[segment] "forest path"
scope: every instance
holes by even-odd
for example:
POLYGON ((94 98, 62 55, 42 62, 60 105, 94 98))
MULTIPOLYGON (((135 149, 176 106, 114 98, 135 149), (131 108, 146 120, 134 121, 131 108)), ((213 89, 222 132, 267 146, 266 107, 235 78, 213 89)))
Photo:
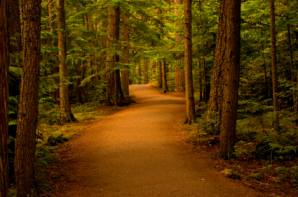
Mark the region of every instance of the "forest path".
POLYGON ((64 146, 60 152, 64 153, 61 166, 65 174, 66 179, 56 185, 56 190, 54 196, 69 197, 180 197, 240 197, 259 196, 256 192, 224 177, 213 169, 210 161, 207 157, 194 152, 189 144, 184 143, 179 130, 183 129, 182 122, 184 118, 184 98, 161 94, 155 89, 147 85, 133 85, 131 90, 136 99, 136 103, 116 113, 94 123, 87 129, 64 146))

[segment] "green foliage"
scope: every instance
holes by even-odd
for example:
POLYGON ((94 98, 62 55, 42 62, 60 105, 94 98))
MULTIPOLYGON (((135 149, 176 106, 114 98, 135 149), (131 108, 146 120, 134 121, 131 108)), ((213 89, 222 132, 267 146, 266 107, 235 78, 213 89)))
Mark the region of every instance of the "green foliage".
POLYGON ((57 136, 49 136, 47 141, 47 145, 52 146, 56 146, 63 143, 68 141, 69 139, 70 138, 66 137, 62 134, 61 134, 57 136))
POLYGON ((247 160, 253 159, 255 158, 256 144, 254 142, 250 142, 238 141, 235 145, 235 150, 234 154, 238 159, 247 160))
POLYGON ((200 130, 201 130, 207 134, 212 135, 218 135, 219 133, 219 114, 216 112, 210 112, 210 114, 204 114, 204 115, 201 119, 200 118, 198 123, 199 129, 200 130))

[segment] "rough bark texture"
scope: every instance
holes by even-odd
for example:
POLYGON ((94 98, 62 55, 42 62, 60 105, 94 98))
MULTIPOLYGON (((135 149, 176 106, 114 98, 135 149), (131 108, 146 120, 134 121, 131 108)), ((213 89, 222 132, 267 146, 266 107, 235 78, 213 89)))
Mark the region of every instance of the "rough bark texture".
POLYGON ((112 50, 107 56, 107 66, 108 74, 107 72, 108 77, 107 98, 109 104, 114 105, 122 105, 124 101, 124 96, 122 91, 121 84, 120 69, 116 67, 119 62, 119 57, 114 50, 118 47, 119 36, 120 30, 120 7, 118 6, 112 6, 108 8, 108 47, 113 48, 113 52, 112 50))
POLYGON ((210 95, 208 103, 208 109, 207 120, 211 118, 213 118, 214 113, 220 112, 219 111, 220 105, 222 98, 222 65, 224 64, 224 60, 223 56, 225 53, 225 45, 228 43, 225 43, 225 36, 223 31, 226 27, 226 25, 223 21, 224 14, 224 3, 222 3, 220 9, 219 23, 218 28, 216 44, 215 55, 215 60, 211 73, 211 80, 210 95))
POLYGON ((59 63, 59 87, 60 109, 60 121, 61 123, 65 123, 75 121, 75 119, 72 113, 69 98, 68 77, 68 71, 66 63, 66 35, 65 30, 66 26, 65 21, 65 17, 64 0, 58 0, 57 3, 57 16, 58 38, 58 45, 59 53, 58 51, 59 63))
POLYGON ((238 94, 239 81, 240 65, 240 7, 241 1, 237 0, 222 0, 221 3, 221 11, 220 26, 219 31, 221 32, 217 35, 223 36, 216 41, 222 42, 224 48, 217 48, 218 51, 215 53, 219 56, 217 61, 221 62, 221 66, 223 70, 223 96, 221 108, 220 131, 220 154, 222 158, 229 159, 232 154, 235 141, 236 123, 237 116, 238 94))
POLYGON ((22 55, 23 63, 23 67, 21 87, 18 116, 17 125, 16 148, 15 165, 17 197, 24 197, 31 196, 32 187, 34 178, 34 163, 36 144, 36 132, 38 112, 38 89, 39 75, 40 53, 40 30, 41 0, 22 0, 22 6, 21 13, 23 21, 22 30, 22 39, 23 51, 22 55))
POLYGON ((0 197, 7 197, 8 181, 8 124, 8 70, 9 63, 8 40, 6 8, 7 8, 6 0, 0 0, 0 197))
POLYGON ((278 129, 279 125, 279 109, 277 88, 278 84, 277 74, 277 70, 276 59, 277 61, 276 54, 276 39, 275 20, 275 5, 274 0, 270 0, 270 22, 271 42, 271 52, 272 58, 271 62, 272 80, 272 94, 273 102, 274 116, 273 125, 275 129, 278 129))
POLYGON ((196 120, 195 119, 195 113, 194 92, 193 84, 192 65, 192 15, 191 8, 192 0, 185 0, 184 3, 184 15, 185 19, 184 23, 184 61, 185 81, 185 86, 186 106, 186 123, 192 124, 191 123, 196 120))
MULTIPOLYGON (((124 40, 123 57, 123 63, 125 64, 129 64, 129 54, 130 56, 129 49, 129 30, 128 17, 126 13, 123 17, 123 25, 124 23, 123 30, 123 36, 124 40)), ((129 68, 128 66, 124 66, 126 67, 121 70, 122 86, 122 88, 124 96, 127 97, 129 96, 129 68)))

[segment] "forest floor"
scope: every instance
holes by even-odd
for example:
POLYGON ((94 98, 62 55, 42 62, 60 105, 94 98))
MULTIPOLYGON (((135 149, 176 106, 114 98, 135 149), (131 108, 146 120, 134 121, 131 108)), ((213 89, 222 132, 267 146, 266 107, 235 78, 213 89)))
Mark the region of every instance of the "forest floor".
POLYGON ((58 170, 56 177, 53 182, 53 196, 58 197, 81 197, 85 196, 92 197, 100 196, 111 197, 153 197, 157 196, 170 197, 198 196, 203 197, 232 197, 267 196, 245 186, 240 182, 229 179, 215 169, 214 161, 203 151, 198 154, 191 144, 186 143, 185 131, 188 127, 183 125, 184 113, 184 98, 176 96, 163 94, 148 85, 133 85, 130 89, 136 103, 109 115, 97 121, 93 121, 85 130, 76 135, 68 142, 60 146, 57 151, 58 161, 53 164, 52 169, 58 170))

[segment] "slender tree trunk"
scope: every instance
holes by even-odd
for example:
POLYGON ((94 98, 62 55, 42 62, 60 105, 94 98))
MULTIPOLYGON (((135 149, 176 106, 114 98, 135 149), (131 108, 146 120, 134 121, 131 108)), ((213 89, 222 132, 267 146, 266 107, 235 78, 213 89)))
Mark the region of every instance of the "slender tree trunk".
POLYGON ((276 39, 275 20, 275 0, 270 0, 270 21, 271 41, 271 46, 272 64, 272 68, 271 66, 272 72, 272 96, 273 100, 274 118, 273 125, 275 129, 278 129, 279 125, 279 110, 278 97, 277 86, 278 88, 277 70, 276 59, 277 61, 276 54, 276 39))
POLYGON ((162 87, 163 83, 163 79, 162 72, 163 74, 162 69, 162 63, 163 62, 159 61, 157 63, 158 65, 159 73, 158 77, 159 75, 158 80, 158 86, 161 90, 163 86, 162 87))
POLYGON ((167 68, 165 60, 162 60, 161 63, 162 79, 162 90, 165 94, 168 90, 167 77, 167 68))
POLYGON ((57 16, 58 38, 58 47, 59 51, 58 55, 59 59, 59 86, 60 108, 60 121, 63 125, 63 123, 71 122, 76 120, 72 113, 69 99, 68 76, 68 71, 66 63, 66 54, 67 56, 66 47, 66 30, 65 17, 64 0, 58 0, 57 3, 57 16))
MULTIPOLYGON (((116 67, 119 62, 119 57, 114 51, 107 55, 107 63, 109 64, 108 71, 108 92, 107 90, 108 96, 108 102, 113 105, 121 105, 123 104, 124 96, 122 91, 121 84, 120 69, 116 67)), ((111 48, 115 49, 119 46, 118 45, 120 30, 120 9, 119 5, 115 5, 108 8, 108 46, 111 48)))
MULTIPOLYGON (((184 71, 182 67, 181 69, 177 62, 177 65, 175 67, 175 89, 177 92, 181 92, 184 91, 185 87, 184 71)), ((175 6, 177 6, 177 9, 176 7, 175 12, 176 16, 179 16, 180 14, 178 7, 179 6, 182 4, 182 0, 174 0, 175 6)), ((181 43, 181 37, 179 33, 179 31, 177 31, 176 34, 176 42, 177 44, 181 43)), ((175 23, 177 24, 176 25, 177 29, 181 29, 179 28, 182 27, 182 23, 181 25, 179 21, 175 23)), ((180 59, 176 61, 179 62, 180 62, 180 59)))
POLYGON ((149 74, 148 63, 148 59, 145 58, 143 61, 144 75, 144 84, 150 83, 149 82, 149 74))
MULTIPOLYGON (((129 54, 130 56, 129 49, 129 34, 130 34, 129 30, 128 17, 126 13, 123 17, 123 24, 124 24, 123 28, 124 46, 123 51, 124 49, 123 56, 123 63, 125 64, 129 64, 129 54)), ((129 96, 129 67, 126 65, 124 69, 123 68, 121 72, 122 82, 122 87, 124 96, 127 97, 129 96)))
POLYGON ((8 189, 8 76, 9 58, 8 41, 7 20, 6 9, 7 7, 6 0, 1 0, 0 3, 0 61, 0 88, 1 86, 0 93, 0 132, 0 197, 6 197, 8 189))
POLYGON ((22 51, 23 68, 20 97, 17 125, 16 147, 15 166, 17 197, 24 197, 31 196, 34 177, 34 164, 36 144, 36 132, 38 112, 39 67, 40 61, 40 28, 41 6, 41 0, 22 0, 22 9, 21 13, 23 21, 22 30, 22 39, 23 53, 22 51))
POLYGON ((221 3, 222 14, 220 22, 219 35, 223 37, 217 41, 224 41, 222 49, 216 47, 219 51, 215 54, 219 55, 217 62, 220 56, 223 59, 220 60, 223 71, 223 98, 221 107, 220 132, 220 154, 222 158, 227 159, 231 158, 235 141, 236 125, 237 116, 238 94, 239 81, 240 65, 240 9, 241 1, 237 0, 222 0, 221 3))
POLYGON ((192 0, 185 0, 184 3, 184 18, 185 16, 184 23, 184 54, 184 61, 185 81, 185 85, 186 107, 186 123, 190 124, 195 121, 195 113, 194 92, 193 84, 192 65, 192 10, 191 12, 192 4, 192 0))
POLYGON ((54 0, 48 0, 47 8, 48 12, 48 22, 49 30, 52 34, 54 32, 53 21, 53 17, 54 19, 53 14, 53 8, 54 0))

